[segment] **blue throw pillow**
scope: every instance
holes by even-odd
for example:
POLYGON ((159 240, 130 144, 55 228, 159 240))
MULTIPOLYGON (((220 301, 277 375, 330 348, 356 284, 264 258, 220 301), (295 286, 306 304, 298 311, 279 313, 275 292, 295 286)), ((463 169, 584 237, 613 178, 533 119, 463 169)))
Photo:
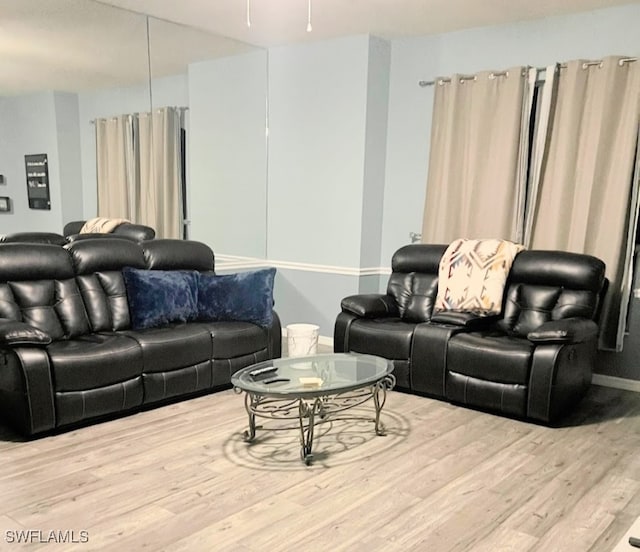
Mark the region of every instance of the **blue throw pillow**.
POLYGON ((148 270, 125 267, 122 271, 127 294, 131 319, 131 325, 133 329, 140 329, 163 326, 171 322, 185 322, 196 319, 198 312, 197 302, 198 294, 198 271, 178 271, 148 270))
POLYGON ((273 287, 276 268, 258 270, 226 275, 200 274, 198 286, 198 316, 200 320, 215 321, 239 321, 250 322, 263 327, 269 327, 273 320, 273 287))

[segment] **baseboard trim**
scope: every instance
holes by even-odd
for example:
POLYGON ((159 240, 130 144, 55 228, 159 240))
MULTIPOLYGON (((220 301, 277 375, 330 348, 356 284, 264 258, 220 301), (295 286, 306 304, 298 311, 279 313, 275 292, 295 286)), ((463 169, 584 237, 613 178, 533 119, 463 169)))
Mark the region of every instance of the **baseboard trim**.
POLYGON ((329 346, 333 351, 333 345, 334 341, 332 337, 328 336, 319 336, 318 343, 321 345, 325 346, 329 346))
POLYGON ((600 374, 593 374, 592 379, 592 384, 612 388, 637 392, 640 392, 640 381, 636 380, 633 380, 600 374))
MULTIPOLYGON (((328 336, 319 335, 318 338, 318 344, 320 345, 332 347, 330 348, 333 349, 333 345, 334 341, 332 337, 328 336)), ((287 332, 286 327, 283 327, 281 331, 282 335, 282 336, 285 340, 287 337, 287 332)))

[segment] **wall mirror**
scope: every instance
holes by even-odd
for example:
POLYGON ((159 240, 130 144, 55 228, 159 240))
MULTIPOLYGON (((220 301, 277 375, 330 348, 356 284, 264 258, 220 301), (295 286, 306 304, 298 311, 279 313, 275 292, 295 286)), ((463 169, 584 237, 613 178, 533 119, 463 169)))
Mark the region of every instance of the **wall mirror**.
POLYGON ((4 174, 6 183, 3 190, 12 199, 13 215, 0 219, 0 233, 31 231, 61 232, 65 222, 80 219, 95 209, 95 155, 92 121, 97 117, 109 114, 114 105, 126 98, 138 109, 150 109, 147 59, 146 17, 98 3, 79 0, 0 0, 2 19, 0 38, 0 172, 4 174), (25 155, 47 155, 50 198, 50 209, 32 209, 28 203, 25 155), (126 90, 136 90, 135 98, 126 90))
MULTIPOLYGON (((266 116, 267 98, 267 51, 199 29, 149 17, 150 70, 155 142, 166 143, 164 131, 157 128, 167 129, 167 110, 175 109, 174 117, 181 117, 186 161, 184 199, 187 237, 208 243, 216 253, 217 261, 234 261, 238 258, 266 258, 267 158, 266 116)), ((170 177, 171 166, 159 166, 156 170, 163 176, 170 177)))
POLYGON ((3 18, 0 45, 0 173, 6 177, 2 192, 12 198, 12 215, 0 218, 0 234, 29 231, 61 231, 65 223, 97 215, 96 156, 96 120, 124 114, 148 113, 167 107, 179 108, 185 116, 184 199, 189 237, 209 243, 219 256, 264 258, 266 253, 266 218, 267 156, 266 133, 267 55, 266 51, 204 31, 130 11, 126 1, 99 2, 91 0, 0 0, 0 12, 3 18), (48 154, 51 210, 29 209, 25 171, 25 155, 48 154))

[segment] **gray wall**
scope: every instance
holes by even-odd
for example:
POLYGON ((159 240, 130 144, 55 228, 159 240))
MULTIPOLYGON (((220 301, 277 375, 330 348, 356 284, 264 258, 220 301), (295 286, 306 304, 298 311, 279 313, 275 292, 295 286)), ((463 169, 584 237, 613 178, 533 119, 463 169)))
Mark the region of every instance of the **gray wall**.
POLYGON ((0 97, 0 120, 2 124, 0 135, 0 173, 5 176, 6 185, 0 187, 0 196, 10 196, 13 208, 11 213, 0 213, 0 234, 4 234, 23 231, 47 231, 60 232, 62 228, 62 196, 60 184, 60 165, 58 155, 58 133, 56 107, 56 95, 52 92, 43 92, 17 97, 0 97), (29 154, 44 154, 48 154, 51 210, 32 210, 28 206, 24 155, 29 154))
POLYGON ((218 255, 265 258, 266 254, 266 227, 267 223, 266 198, 267 145, 266 141, 267 55, 264 50, 218 60, 192 64, 189 69, 189 142, 190 189, 189 208, 191 223, 190 237, 208 243, 218 255))
POLYGON ((362 223, 362 206, 367 100, 367 65, 369 40, 366 35, 323 42, 277 48, 269 50, 269 101, 268 256, 271 260, 355 267, 359 266, 362 223))
POLYGON ((387 42, 368 36, 356 36, 317 43, 276 48, 269 51, 269 101, 268 258, 279 270, 276 293, 277 309, 285 326, 290 323, 307 322, 319 324, 323 336, 332 336, 334 322, 341 298, 378 285, 377 277, 366 276, 366 269, 379 267, 382 230, 390 48, 387 42))
POLYGON ((81 219, 83 214, 83 205, 80 130, 78 97, 76 94, 55 92, 54 97, 58 150, 62 224, 60 231, 68 221, 81 219))

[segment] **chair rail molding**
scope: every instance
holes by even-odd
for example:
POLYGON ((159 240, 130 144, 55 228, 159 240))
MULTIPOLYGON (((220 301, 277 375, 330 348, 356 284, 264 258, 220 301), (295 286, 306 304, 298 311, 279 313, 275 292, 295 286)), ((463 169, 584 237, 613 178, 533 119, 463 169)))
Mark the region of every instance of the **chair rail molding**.
POLYGON ((351 276, 359 277, 364 276, 387 275, 391 274, 391 269, 387 267, 368 267, 360 268, 297 262, 226 255, 216 255, 216 270, 223 270, 255 268, 268 266, 283 269, 351 276))

